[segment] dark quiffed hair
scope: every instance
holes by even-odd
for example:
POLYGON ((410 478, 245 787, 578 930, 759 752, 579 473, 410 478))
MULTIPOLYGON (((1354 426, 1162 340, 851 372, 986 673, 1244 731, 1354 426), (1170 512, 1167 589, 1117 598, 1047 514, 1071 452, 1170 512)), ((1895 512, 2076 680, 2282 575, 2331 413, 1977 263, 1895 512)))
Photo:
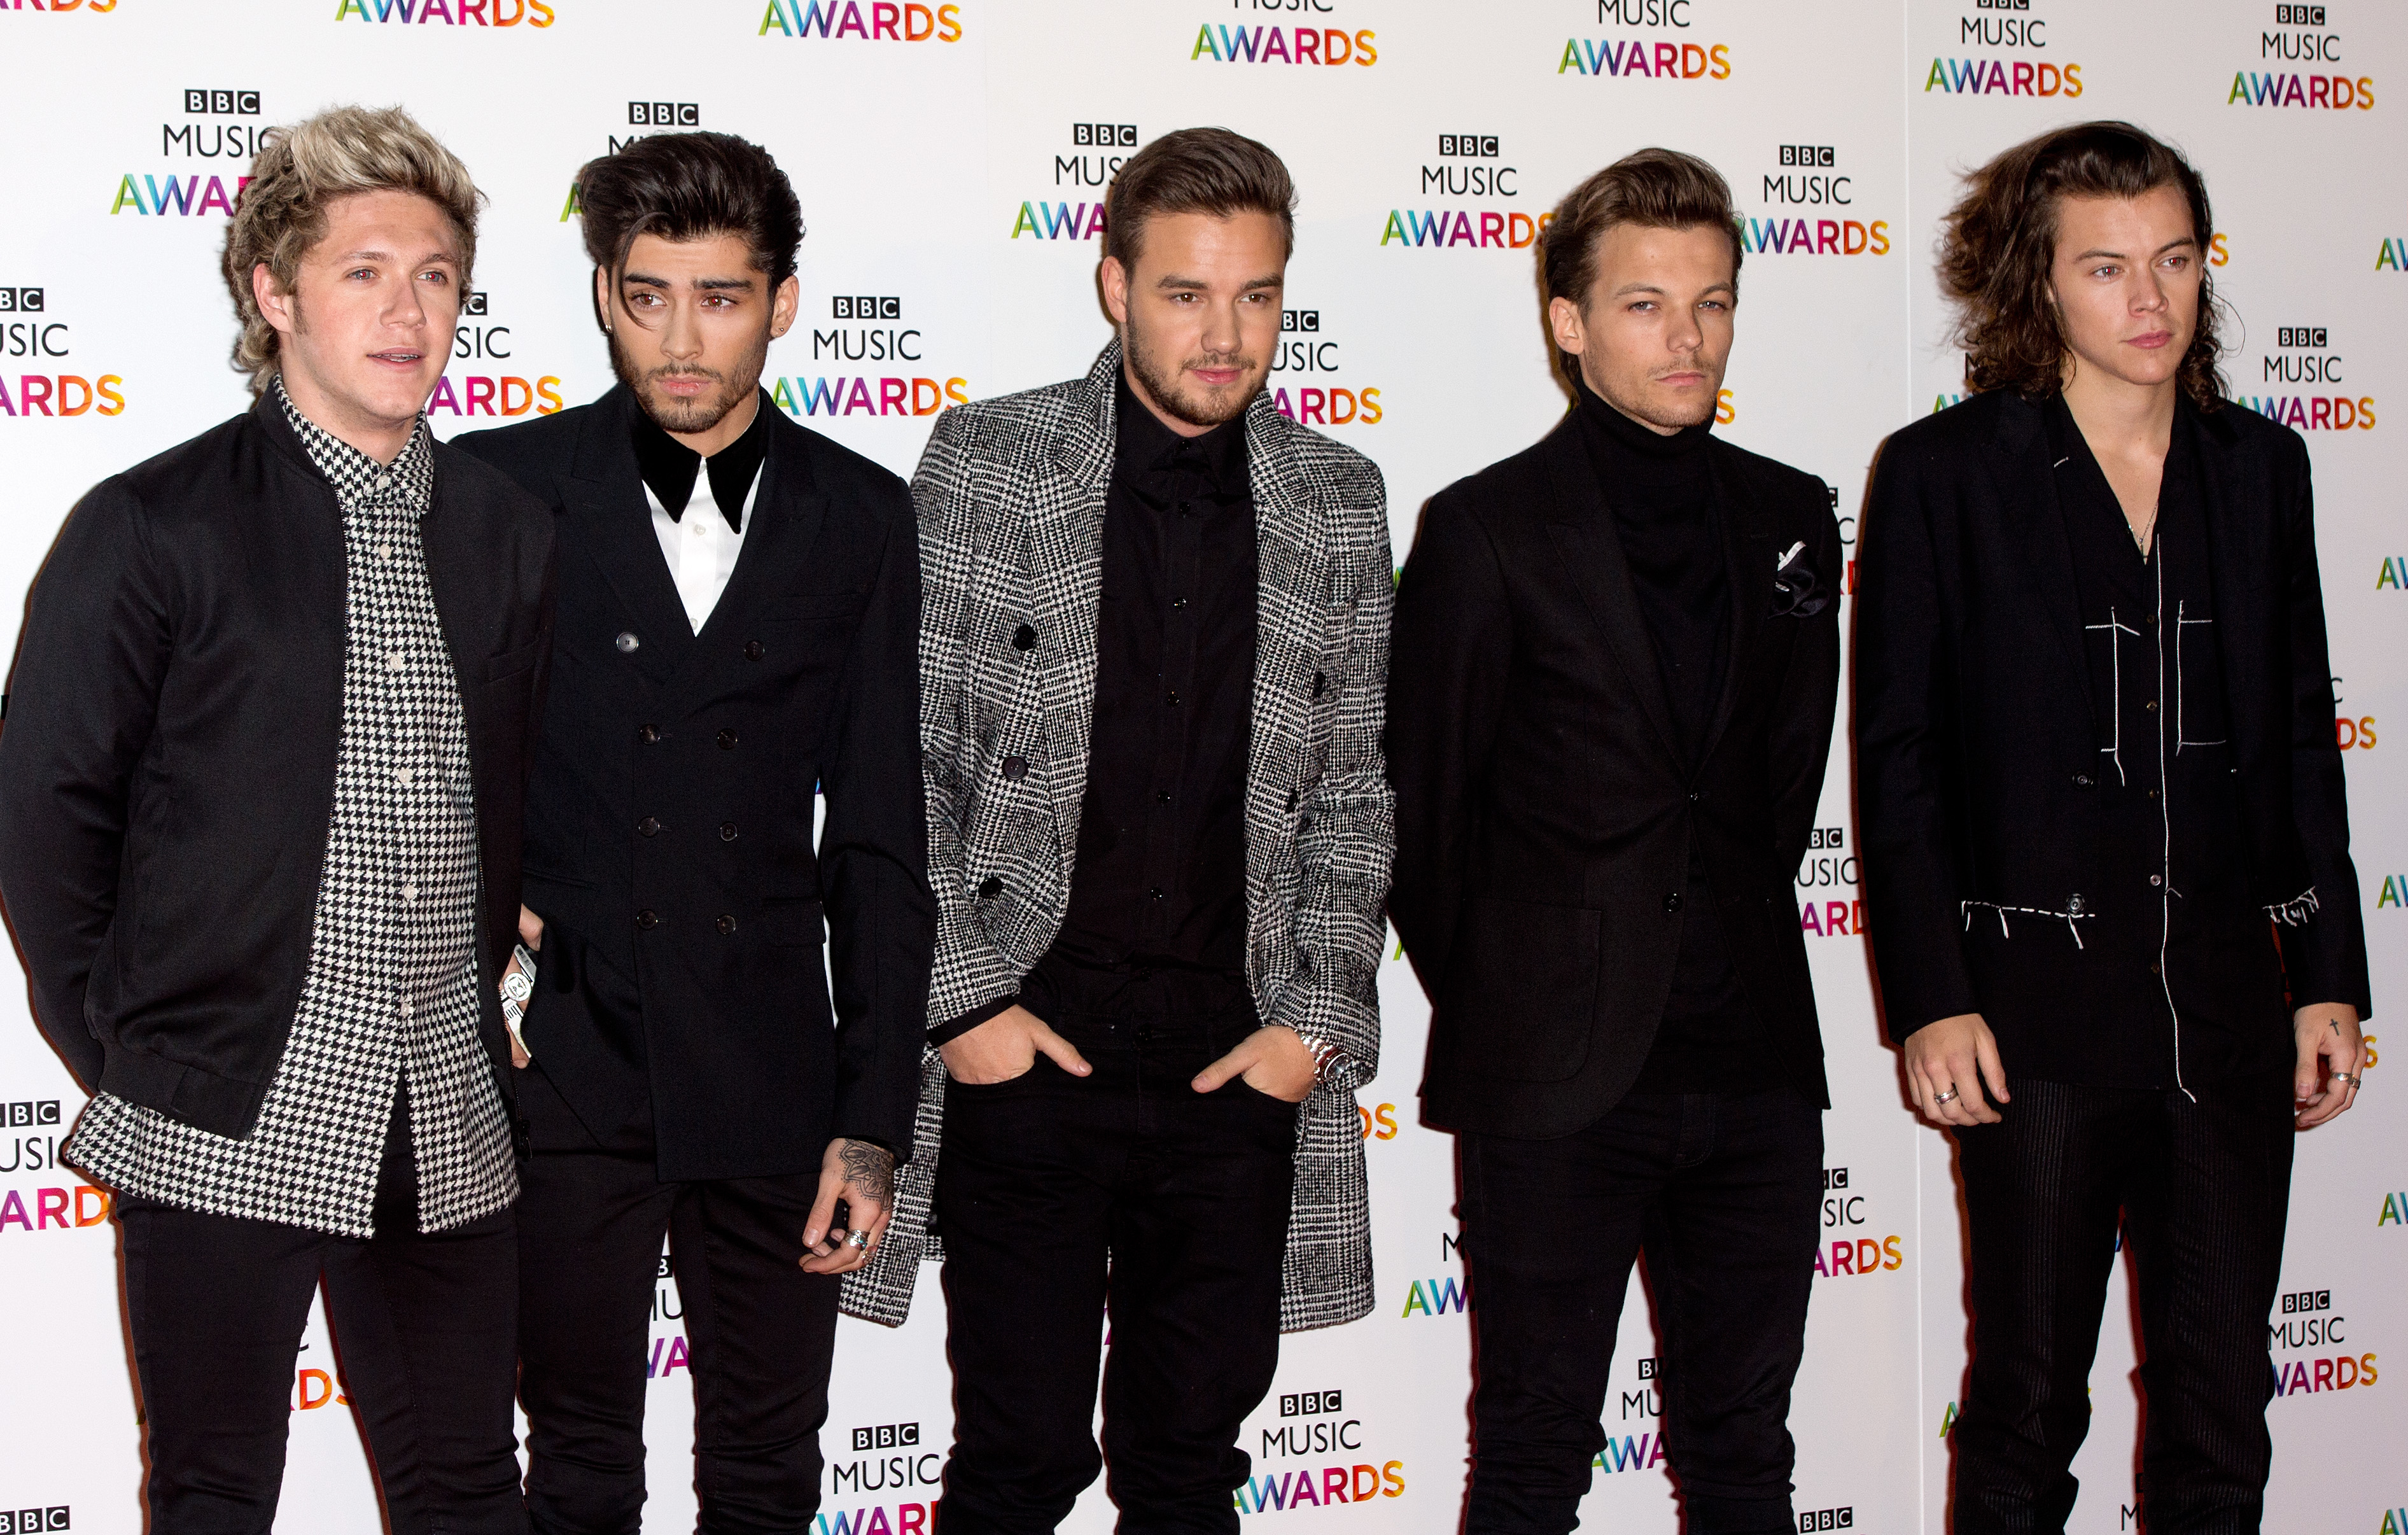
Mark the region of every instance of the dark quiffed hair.
POLYGON ((2204 256, 2214 225, 2203 179, 2180 152, 2128 122, 2098 121, 2059 128, 2012 148, 1965 177, 1965 194, 1944 218, 1937 262, 1942 286, 1960 308, 1955 335, 1967 351, 1966 383, 1973 391, 2007 389, 2039 399, 2057 393, 2068 349, 2051 283, 2062 197, 2135 198, 2162 187, 2179 188, 2188 205, 2202 264, 2197 330, 2180 364, 2178 380, 2185 395, 2203 412, 2221 408, 2224 387, 2214 290, 2204 256))
MULTIPOLYGON (((1548 299, 1560 297, 1584 308, 1595 280, 1599 240, 1611 228, 1624 224, 1676 229, 1703 224, 1716 226, 1727 234, 1732 249, 1734 287, 1743 254, 1740 220, 1727 181, 1710 164, 1693 155, 1660 147, 1637 151, 1589 177, 1561 200, 1539 238, 1543 286, 1548 299)), ((1568 377, 1577 377, 1577 359, 1566 353, 1557 358, 1568 377)))
POLYGON ((1153 140, 1123 165, 1106 192, 1105 254, 1130 267, 1135 265, 1145 221, 1156 215, 1199 212, 1225 219, 1240 212, 1259 212, 1278 219, 1283 230, 1286 254, 1293 254, 1296 187, 1280 156, 1261 143, 1224 128, 1175 130, 1153 140))
POLYGON ((754 267, 766 273, 773 290, 796 271, 797 251, 804 233, 800 205, 789 180, 766 150, 738 136, 708 131, 641 137, 618 151, 589 162, 578 175, 585 248, 596 266, 616 274, 638 236, 648 233, 675 242, 729 235, 746 240, 754 267))

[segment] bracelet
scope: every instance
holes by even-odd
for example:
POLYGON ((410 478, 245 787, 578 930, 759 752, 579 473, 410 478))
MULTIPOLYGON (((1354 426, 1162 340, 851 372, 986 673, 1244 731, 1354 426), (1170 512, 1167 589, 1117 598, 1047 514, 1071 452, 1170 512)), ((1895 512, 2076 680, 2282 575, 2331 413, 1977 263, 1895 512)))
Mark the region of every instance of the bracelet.
POLYGON ((1315 1087, 1327 1082, 1334 1065, 1343 1054, 1342 1049, 1336 1041, 1298 1031, 1297 1037, 1312 1057, 1314 1065, 1313 1081, 1315 1087))

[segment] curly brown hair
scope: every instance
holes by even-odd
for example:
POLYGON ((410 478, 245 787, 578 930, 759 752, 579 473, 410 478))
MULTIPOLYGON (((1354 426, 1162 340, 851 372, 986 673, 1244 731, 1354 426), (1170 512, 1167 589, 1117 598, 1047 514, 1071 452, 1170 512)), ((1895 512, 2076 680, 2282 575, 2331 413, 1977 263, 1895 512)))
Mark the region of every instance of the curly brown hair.
MULTIPOLYGON (((1966 350, 1966 384, 1973 391, 2007 389, 2039 399, 2057 393, 2068 348, 2051 283, 2061 199, 2067 196, 2136 198, 2161 187, 2178 187, 2187 202, 2203 258, 2214 226, 2203 179, 2181 153, 2128 122, 2097 121, 2059 128, 2014 146, 1965 177, 1966 193, 1944 218, 1938 254, 1939 280, 1960 310, 1954 336, 1966 350)), ((2219 409, 2224 399, 2215 298, 2210 273, 2202 259, 2197 327, 2177 372, 2181 391, 2203 412, 2219 409)))

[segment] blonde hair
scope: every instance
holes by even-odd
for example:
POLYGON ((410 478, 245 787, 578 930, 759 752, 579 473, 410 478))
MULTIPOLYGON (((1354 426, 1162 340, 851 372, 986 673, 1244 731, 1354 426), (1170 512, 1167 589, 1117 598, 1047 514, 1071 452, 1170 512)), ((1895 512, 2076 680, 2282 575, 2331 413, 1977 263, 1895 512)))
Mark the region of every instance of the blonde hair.
POLYGON ((483 200, 464 164, 401 108, 333 108, 269 136, 255 160, 227 232, 222 267, 241 326, 231 355, 235 369, 248 373, 253 395, 263 393, 278 372, 280 336, 261 311, 253 291, 252 270, 265 263, 279 289, 294 292, 301 259, 326 234, 328 204, 346 195, 394 190, 423 196, 447 213, 459 237, 460 280, 465 291, 473 263, 479 207, 483 200))

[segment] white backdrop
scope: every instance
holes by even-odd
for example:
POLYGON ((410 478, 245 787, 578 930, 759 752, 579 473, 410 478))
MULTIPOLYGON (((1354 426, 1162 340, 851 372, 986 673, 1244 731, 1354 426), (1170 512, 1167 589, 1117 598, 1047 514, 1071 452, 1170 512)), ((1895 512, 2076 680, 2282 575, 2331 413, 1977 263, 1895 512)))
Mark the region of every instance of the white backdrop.
MULTIPOLYGON (((1696 151, 1727 172, 1751 223, 1724 432, 1831 481, 1848 536, 1880 438, 1961 387, 1928 255, 1956 171, 2049 124, 2124 115, 2183 143, 2215 194, 2214 278, 2235 312, 2232 389, 2306 431, 2322 492, 2321 548, 2377 995, 2399 995, 2408 825, 2386 726, 2407 677, 2408 554, 2397 423, 2380 424, 2408 336, 2408 191, 2391 103, 2408 29, 2395 6, 2205 0, 2183 7, 2038 0, 959 0, 939 6, 865 0, 252 0, 239 7, 114 0, 0 0, 0 140, 15 145, 0 176, 0 599, 13 614, 66 509, 90 484, 242 409, 216 253, 256 133, 332 102, 405 103, 466 157, 490 196, 475 287, 435 423, 448 432, 591 400, 609 380, 568 201, 576 166, 659 122, 743 133, 770 146, 802 194, 804 321, 770 355, 781 398, 809 423, 908 474, 941 402, 994 395, 1082 372, 1108 335, 1092 286, 1102 185, 1129 148, 1171 127, 1213 122, 1258 136, 1284 154, 1301 188, 1289 338, 1275 382, 1294 412, 1369 453, 1387 473, 1398 559, 1431 493, 1542 435, 1564 406, 1547 368, 1528 237, 1536 217, 1589 170, 1649 142, 1696 151)), ((1861 940, 1844 742, 1799 885, 1832 1069, 1826 1239, 1794 1413, 1802 1528, 1942 1529, 1953 1413, 1964 1375, 1961 1241, 1948 1141, 1912 1120, 1875 1022, 1861 940)), ((1379 1302, 1364 1321, 1287 1341, 1275 1393, 1248 1426, 1247 1518, 1435 1533, 1459 1516, 1469 1361, 1449 1141, 1414 1123, 1426 1009, 1405 966, 1390 963, 1385 1069, 1367 1090, 1379 1302)), ((82 1100, 7 987, 0 1001, 0 1294, 15 1387, 0 1405, 0 1529, 137 1530, 139 1433, 104 1198, 54 1158, 82 1100)), ((2408 1128, 2378 1068, 2355 1112, 2301 1141, 2284 1282, 2311 1310, 2269 1317, 2283 1378, 2268 1528, 2408 1535, 2400 1383, 2379 1384, 2408 1239, 2408 1128)), ((950 1427, 939 1294, 932 1281, 905 1329, 843 1324, 820 1535, 915 1535, 950 1427)), ((1633 1285, 1587 1526, 1669 1532, 1676 1524, 1652 1392, 1650 1315, 1633 1285)), ((377 1509, 316 1322, 297 1368, 286 1527, 366 1531, 377 1509)), ((2135 1529, 2133 1342, 2120 1307, 2100 1347, 2076 1530, 2135 1529)), ((674 1284, 663 1283, 652 1337, 652 1528, 690 1528, 689 1394, 674 1284)), ((1098 1489, 1070 1528, 1110 1527, 1098 1489)))

